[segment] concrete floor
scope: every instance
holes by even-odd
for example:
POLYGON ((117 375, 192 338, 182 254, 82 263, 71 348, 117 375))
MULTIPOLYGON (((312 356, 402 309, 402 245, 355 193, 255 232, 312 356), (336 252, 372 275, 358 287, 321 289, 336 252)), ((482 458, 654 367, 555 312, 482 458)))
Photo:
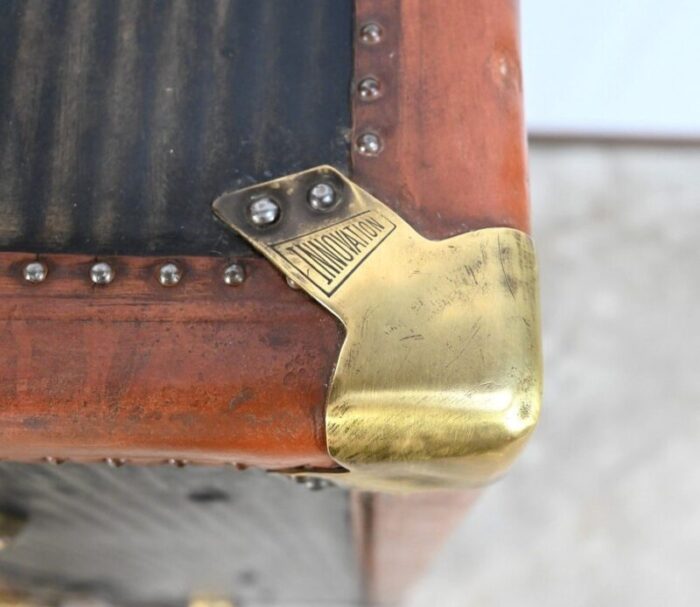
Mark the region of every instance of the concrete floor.
POLYGON ((687 146, 541 143, 531 146, 531 173, 534 229, 541 267, 545 363, 545 400, 540 426, 519 463, 505 480, 488 489, 442 553, 430 574, 414 590, 406 604, 410 607, 506 607, 697 606, 700 602, 700 310, 700 147, 687 146))

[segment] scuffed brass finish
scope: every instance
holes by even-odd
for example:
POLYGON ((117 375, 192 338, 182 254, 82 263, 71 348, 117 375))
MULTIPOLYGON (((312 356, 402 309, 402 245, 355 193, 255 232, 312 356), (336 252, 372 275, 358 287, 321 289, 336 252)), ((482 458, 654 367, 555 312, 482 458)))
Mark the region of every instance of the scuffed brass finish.
POLYGON ((326 419, 329 454, 350 473, 332 475, 333 480, 372 490, 406 490, 479 486, 503 474, 518 453, 538 420, 541 396, 540 328, 536 263, 531 238, 519 231, 503 228, 483 229, 441 241, 430 241, 417 233, 389 208, 330 167, 321 167, 222 196, 213 204, 217 216, 240 233, 287 276, 340 319, 347 331, 329 391, 326 419), (246 209, 252 199, 271 195, 280 204, 281 216, 276 225, 261 230, 246 220, 246 209), (330 182, 341 198, 332 213, 317 213, 306 202, 308 189, 318 182, 330 182))

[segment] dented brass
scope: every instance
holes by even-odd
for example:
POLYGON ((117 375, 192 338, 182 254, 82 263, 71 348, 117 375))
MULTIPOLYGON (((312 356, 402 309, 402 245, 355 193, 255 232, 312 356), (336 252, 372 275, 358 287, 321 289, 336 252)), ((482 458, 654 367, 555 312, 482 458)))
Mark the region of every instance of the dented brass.
POLYGON ((329 454, 348 472, 328 475, 332 480, 369 490, 399 491, 480 486, 504 474, 537 423, 540 407, 542 376, 537 271, 532 241, 525 233, 505 228, 483 229, 436 242, 422 237, 395 212, 332 168, 324 166, 224 195, 212 205, 217 216, 244 237, 288 277, 341 320, 347 332, 332 379, 327 400, 326 427, 329 454), (271 197, 281 209, 276 223, 262 228, 249 221, 246 207, 261 197, 271 197), (320 211, 308 203, 308 191, 320 182, 330 185, 338 197, 331 209, 320 211))

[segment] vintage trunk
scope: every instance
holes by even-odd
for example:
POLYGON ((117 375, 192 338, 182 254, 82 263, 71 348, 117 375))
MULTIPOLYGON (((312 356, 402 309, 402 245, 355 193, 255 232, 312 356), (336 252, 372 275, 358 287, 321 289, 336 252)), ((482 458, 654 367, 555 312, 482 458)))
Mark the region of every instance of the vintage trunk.
POLYGON ((507 0, 197 0, 51 0, 9 0, 0 4, 0 330, 0 502, 6 547, 0 554, 0 577, 9 590, 51 602, 64 595, 95 596, 124 605, 184 603, 200 596, 234 600, 237 605, 281 603, 392 603, 408 588, 475 496, 474 489, 395 495, 329 487, 314 474, 341 471, 327 441, 326 402, 346 330, 341 322, 301 290, 291 288, 282 273, 212 214, 212 202, 224 193, 329 164, 394 211, 421 234, 436 241, 483 228, 529 229, 517 5, 507 0), (90 275, 100 261, 109 264, 114 279, 90 275), (273 471, 306 472, 297 482, 273 471), (179 278, 161 272, 166 263, 175 264, 179 278))

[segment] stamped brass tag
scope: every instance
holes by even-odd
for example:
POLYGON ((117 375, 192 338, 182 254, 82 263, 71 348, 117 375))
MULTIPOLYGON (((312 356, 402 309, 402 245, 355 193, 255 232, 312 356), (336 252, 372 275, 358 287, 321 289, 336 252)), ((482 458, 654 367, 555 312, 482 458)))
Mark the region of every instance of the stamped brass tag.
POLYGON ((379 212, 370 210, 340 222, 287 241, 275 244, 274 249, 292 265, 329 296, 333 294, 343 283, 394 230, 396 225, 379 212))
POLYGON ((397 491, 478 486, 501 476, 518 453, 538 420, 541 394, 541 367, 539 310, 535 256, 530 238, 522 232, 504 228, 483 229, 436 242, 422 237, 395 212, 332 168, 324 166, 224 195, 212 205, 217 216, 245 238, 287 276, 341 320, 347 332, 333 376, 327 400, 326 427, 329 453, 346 471, 333 479, 366 489, 397 491))

